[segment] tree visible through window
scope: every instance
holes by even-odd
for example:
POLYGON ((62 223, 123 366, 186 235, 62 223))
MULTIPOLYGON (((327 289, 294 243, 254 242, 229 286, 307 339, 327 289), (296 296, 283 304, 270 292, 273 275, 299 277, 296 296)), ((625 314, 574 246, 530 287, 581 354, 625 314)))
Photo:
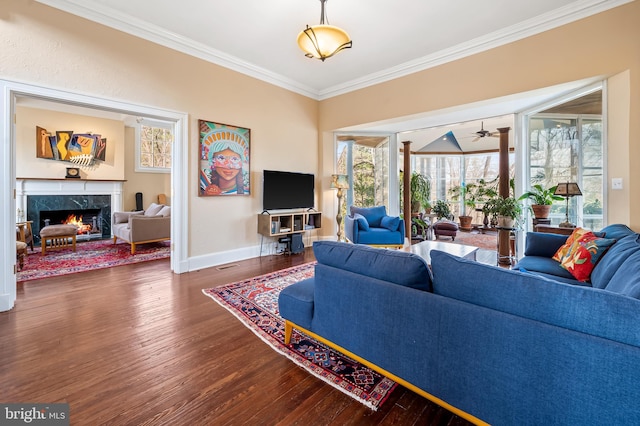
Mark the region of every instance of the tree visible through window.
POLYGON ((152 171, 157 172, 166 171, 170 171, 172 163, 172 151, 173 137, 172 128, 167 123, 151 122, 146 120, 139 123, 138 130, 137 146, 138 150, 138 171, 152 171))

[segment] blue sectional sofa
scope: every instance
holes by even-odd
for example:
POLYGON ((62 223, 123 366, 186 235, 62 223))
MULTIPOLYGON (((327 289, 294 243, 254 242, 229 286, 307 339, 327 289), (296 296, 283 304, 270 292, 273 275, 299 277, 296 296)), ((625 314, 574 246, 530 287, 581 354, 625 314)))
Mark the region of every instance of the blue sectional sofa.
POLYGON ((500 425, 575 425, 640 424, 640 299, 609 290, 628 282, 640 285, 640 259, 613 273, 606 289, 572 285, 530 273, 494 267, 435 251, 431 253, 431 270, 422 258, 407 252, 379 249, 351 244, 325 241, 314 243, 316 262, 314 277, 292 285, 282 291, 279 300, 280 315, 287 320, 286 334, 290 335, 292 328, 315 336, 472 422, 500 425))
POLYGON ((638 244, 638 234, 623 224, 613 224, 604 228, 595 234, 602 237, 615 240, 614 244, 609 248, 595 266, 588 282, 577 281, 567 270, 561 267, 559 262, 551 258, 567 239, 567 236, 547 233, 531 232, 527 234, 525 247, 524 256, 513 268, 519 270, 532 273, 566 283, 577 285, 584 285, 630 295, 636 298, 640 297, 640 286, 634 284, 633 280, 626 280, 625 275, 631 272, 632 268, 640 266, 640 244, 638 244), (620 274, 613 280, 616 273, 620 274))

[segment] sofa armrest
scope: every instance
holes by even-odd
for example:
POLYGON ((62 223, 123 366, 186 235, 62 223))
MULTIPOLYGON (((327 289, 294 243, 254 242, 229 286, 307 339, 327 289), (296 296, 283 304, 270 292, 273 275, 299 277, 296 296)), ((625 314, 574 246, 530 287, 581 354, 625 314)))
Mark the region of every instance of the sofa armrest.
POLYGON ((564 235, 548 233, 532 232, 528 232, 526 236, 525 250, 524 255, 527 256, 537 256, 551 258, 562 245, 565 244, 568 237, 564 235))
POLYGON ((346 215, 344 223, 344 228, 345 236, 349 242, 357 243, 358 239, 358 225, 355 217, 351 215, 346 215))
POLYGON ((170 238, 170 229, 171 217, 160 217, 156 216, 152 217, 140 216, 132 216, 130 219, 131 242, 139 242, 153 240, 166 239, 170 238))

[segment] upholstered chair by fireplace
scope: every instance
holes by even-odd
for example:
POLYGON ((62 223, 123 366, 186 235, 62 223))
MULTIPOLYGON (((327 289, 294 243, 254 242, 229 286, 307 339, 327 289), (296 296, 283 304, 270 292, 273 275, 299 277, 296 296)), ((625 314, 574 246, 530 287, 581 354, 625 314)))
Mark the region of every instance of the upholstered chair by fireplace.
POLYGON ((114 212, 112 224, 113 240, 115 245, 119 239, 131 244, 131 254, 135 254, 136 245, 154 242, 169 240, 171 227, 170 206, 153 203, 146 210, 131 212, 114 212))

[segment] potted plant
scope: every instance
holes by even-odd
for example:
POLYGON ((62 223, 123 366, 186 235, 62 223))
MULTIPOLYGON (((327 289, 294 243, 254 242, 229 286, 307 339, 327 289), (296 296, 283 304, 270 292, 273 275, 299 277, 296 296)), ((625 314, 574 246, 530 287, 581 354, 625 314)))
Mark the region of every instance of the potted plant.
MULTIPOLYGON (((498 180, 497 178, 491 181, 487 181, 484 179, 479 179, 476 183, 472 183, 451 188, 449 191, 454 201, 462 200, 465 207, 465 213, 469 208, 469 211, 476 211, 479 204, 483 204, 487 202, 497 195, 497 184, 498 180)), ((472 218, 469 214, 459 215, 460 225, 461 229, 466 230, 472 230, 472 218)))
POLYGON ((440 219, 444 218, 449 220, 452 216, 449 204, 446 201, 442 200, 437 200, 435 204, 432 208, 432 212, 437 215, 437 218, 440 219))
POLYGON ((417 172, 413 172, 410 180, 411 202, 411 210, 412 214, 418 214, 422 207, 425 211, 431 209, 430 200, 431 183, 429 177, 417 172))
POLYGON ((497 219, 497 223, 499 227, 510 228, 514 228, 522 212, 521 204, 513 197, 496 197, 492 203, 492 213, 496 215, 497 219))
POLYGON ((536 219, 544 219, 548 218, 553 201, 560 201, 564 199, 560 196, 554 195, 557 185, 546 189, 540 184, 534 184, 531 189, 520 196, 518 200, 530 199, 531 203, 530 207, 536 219))

